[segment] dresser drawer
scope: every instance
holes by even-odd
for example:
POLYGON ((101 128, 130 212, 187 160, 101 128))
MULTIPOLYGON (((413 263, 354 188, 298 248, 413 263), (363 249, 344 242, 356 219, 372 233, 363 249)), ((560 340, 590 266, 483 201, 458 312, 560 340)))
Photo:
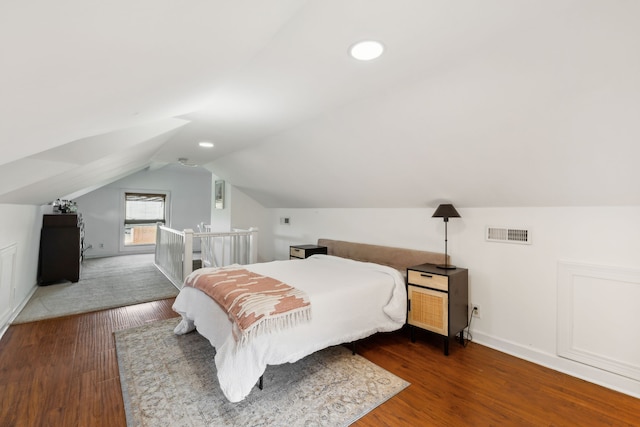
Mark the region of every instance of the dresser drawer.
POLYGON ((408 270, 408 283, 411 284, 440 290, 444 291, 448 291, 448 277, 412 270, 408 270))
POLYGON ((305 258, 305 250, 300 248, 290 247, 290 256, 298 258, 305 258))

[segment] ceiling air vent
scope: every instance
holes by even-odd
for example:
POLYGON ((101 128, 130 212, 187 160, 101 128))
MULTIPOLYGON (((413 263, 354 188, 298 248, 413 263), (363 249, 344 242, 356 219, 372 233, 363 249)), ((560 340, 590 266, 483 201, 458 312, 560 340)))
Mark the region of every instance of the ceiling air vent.
POLYGON ((531 244, 531 234, 529 230, 520 228, 519 229, 502 227, 486 227, 486 240, 488 241, 510 243, 527 244, 531 244))

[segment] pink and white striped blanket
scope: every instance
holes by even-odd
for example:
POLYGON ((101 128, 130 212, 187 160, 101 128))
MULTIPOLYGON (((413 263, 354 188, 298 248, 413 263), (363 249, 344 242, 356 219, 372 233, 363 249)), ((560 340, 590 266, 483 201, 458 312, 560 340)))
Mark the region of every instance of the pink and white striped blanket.
POLYGON ((260 334, 274 332, 311 320, 311 304, 306 293, 271 277, 260 275, 242 268, 224 269, 204 268, 193 272, 185 280, 185 286, 193 287, 204 292, 226 311, 231 322, 234 338, 242 345, 246 344, 252 337, 260 334))

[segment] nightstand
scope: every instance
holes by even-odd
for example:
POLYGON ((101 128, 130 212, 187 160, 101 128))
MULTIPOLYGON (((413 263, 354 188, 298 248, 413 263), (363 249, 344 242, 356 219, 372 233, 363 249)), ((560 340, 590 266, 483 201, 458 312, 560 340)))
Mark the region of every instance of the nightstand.
POLYGON ((460 333, 460 343, 464 344, 463 330, 468 326, 468 270, 464 268, 442 269, 433 264, 423 264, 407 268, 407 290, 408 298, 407 311, 407 321, 411 329, 411 340, 415 343, 415 327, 436 333, 444 337, 444 354, 448 355, 449 339, 460 333))
POLYGON ((307 258, 312 255, 317 254, 327 254, 327 246, 309 245, 291 245, 290 248, 290 259, 303 259, 307 258))

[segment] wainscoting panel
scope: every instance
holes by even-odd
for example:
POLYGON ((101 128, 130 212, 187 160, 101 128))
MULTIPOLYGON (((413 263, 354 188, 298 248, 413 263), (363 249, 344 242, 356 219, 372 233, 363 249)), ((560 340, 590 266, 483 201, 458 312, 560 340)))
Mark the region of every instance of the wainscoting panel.
POLYGON ((0 326, 6 324, 12 312, 14 301, 14 275, 16 259, 17 247, 15 243, 0 250, 0 326))
POLYGON ((558 267, 558 320, 557 351, 559 356, 640 381, 640 341, 637 328, 640 323, 640 270, 566 262, 560 261, 558 267))

